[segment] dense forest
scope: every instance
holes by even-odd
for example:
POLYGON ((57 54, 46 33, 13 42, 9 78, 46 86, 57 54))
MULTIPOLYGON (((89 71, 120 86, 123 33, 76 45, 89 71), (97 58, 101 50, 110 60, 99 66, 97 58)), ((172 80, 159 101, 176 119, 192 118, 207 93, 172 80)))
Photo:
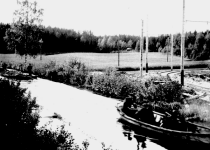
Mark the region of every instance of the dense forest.
MULTIPOLYGON (((96 36, 90 31, 77 32, 73 30, 48 27, 44 27, 41 31, 42 38, 43 44, 40 52, 43 54, 55 54, 59 53, 80 52, 89 52, 106 53, 115 52, 119 50, 121 51, 134 50, 139 51, 139 36, 124 35, 106 36, 96 36)), ((187 32, 185 35, 185 57, 190 59, 197 60, 205 60, 210 58, 210 31, 199 32, 193 31, 195 32, 187 32)), ((152 52, 164 52, 162 53, 170 52, 170 35, 161 35, 157 37, 149 37, 149 51, 152 52)), ((7 45, 4 39, 6 30, 11 27, 9 24, 0 23, 0 53, 15 53, 7 50, 7 45)), ((174 40, 173 39, 174 50, 174 55, 180 55, 181 33, 173 34, 174 40)), ((146 46, 146 41, 144 36, 144 50, 146 46)))

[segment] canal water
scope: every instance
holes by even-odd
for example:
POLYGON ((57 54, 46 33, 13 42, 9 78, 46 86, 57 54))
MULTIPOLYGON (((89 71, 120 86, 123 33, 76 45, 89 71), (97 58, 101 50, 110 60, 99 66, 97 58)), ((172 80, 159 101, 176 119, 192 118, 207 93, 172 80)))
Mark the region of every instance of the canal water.
MULTIPOLYGON (((123 124, 119 122, 120 115, 116 109, 116 106, 119 101, 109 98, 94 94, 88 91, 84 90, 80 90, 67 85, 46 80, 42 79, 33 80, 31 83, 22 82, 20 86, 25 87, 31 92, 31 96, 36 98, 38 103, 42 108, 40 112, 41 117, 40 126, 50 120, 45 116, 50 116, 55 112, 61 115, 63 119, 67 124, 66 129, 71 132, 76 142, 80 144, 86 139, 90 142, 89 150, 100 150, 102 147, 102 141, 106 147, 110 146, 114 150, 116 149, 121 150, 136 150, 140 149, 151 150, 163 150, 167 149, 167 148, 151 139, 147 139, 140 135, 132 137, 132 134, 128 134, 131 130, 128 126, 123 124)), ((54 120, 54 124, 58 124, 59 121, 54 120)))

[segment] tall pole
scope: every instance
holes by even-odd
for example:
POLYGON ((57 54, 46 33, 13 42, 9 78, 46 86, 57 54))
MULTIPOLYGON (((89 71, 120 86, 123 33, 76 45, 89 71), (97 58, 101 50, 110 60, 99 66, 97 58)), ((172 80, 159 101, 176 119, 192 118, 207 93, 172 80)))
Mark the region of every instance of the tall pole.
MULTIPOLYGON (((40 60, 42 60, 42 47, 40 47, 40 60)), ((43 43, 42 39, 38 42, 40 42, 41 45, 43 43)))
POLYGON ((29 12, 28 8, 29 6, 28 5, 28 1, 26 1, 27 7, 26 5, 27 9, 26 14, 27 12, 26 17, 26 23, 25 27, 26 25, 25 32, 25 65, 26 67, 27 57, 27 51, 28 53, 27 48, 27 37, 28 39, 27 35, 28 25, 29 27, 28 18, 28 10, 29 12))
POLYGON ((173 34, 171 34, 171 71, 173 71, 173 34))
POLYGON ((148 73, 148 15, 147 17, 147 28, 146 41, 146 73, 148 73))
POLYGON ((140 64, 140 74, 141 78, 143 74, 142 75, 143 70, 143 66, 142 64, 143 58, 143 54, 142 56, 143 52, 143 19, 142 22, 142 30, 141 37, 140 41, 141 39, 140 44, 141 42, 140 47, 140 54, 141 58, 139 59, 141 59, 140 64))
POLYGON ((183 14, 182 27, 182 31, 181 46, 181 84, 184 85, 184 44, 185 46, 184 42, 185 38, 184 31, 185 17, 185 0, 183 0, 183 14))
POLYGON ((118 68, 120 65, 120 53, 118 41, 117 42, 118 54, 118 68))
POLYGON ((167 51, 166 49, 167 55, 167 63, 168 61, 168 56, 169 44, 169 36, 167 39, 167 47, 166 45, 167 51))

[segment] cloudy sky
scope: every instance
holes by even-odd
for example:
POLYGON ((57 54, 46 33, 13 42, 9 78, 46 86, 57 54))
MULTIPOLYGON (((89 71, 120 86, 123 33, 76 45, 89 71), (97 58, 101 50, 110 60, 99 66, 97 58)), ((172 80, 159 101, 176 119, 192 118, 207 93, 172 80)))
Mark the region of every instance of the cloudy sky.
MULTIPOLYGON (((141 25, 143 19, 144 21, 144 34, 146 34, 146 30, 147 22, 148 20, 148 31, 149 35, 156 35, 173 33, 177 33, 182 31, 182 20, 183 0, 36 0, 39 7, 44 9, 43 23, 42 24, 46 26, 57 27, 69 29, 73 29, 77 31, 91 30, 95 35, 116 35, 120 34, 139 35, 141 34, 141 25)), ((206 21, 210 21, 210 10, 209 8, 210 4, 210 0, 185 0, 186 9, 185 20, 206 21)), ((7 23, 11 23, 13 19, 13 14, 14 10, 18 8, 17 4, 17 0, 0 0, 0 22, 7 23)), ((204 23, 192 23, 189 22, 185 24, 185 31, 205 31, 206 29, 210 29, 210 24, 204 23)))

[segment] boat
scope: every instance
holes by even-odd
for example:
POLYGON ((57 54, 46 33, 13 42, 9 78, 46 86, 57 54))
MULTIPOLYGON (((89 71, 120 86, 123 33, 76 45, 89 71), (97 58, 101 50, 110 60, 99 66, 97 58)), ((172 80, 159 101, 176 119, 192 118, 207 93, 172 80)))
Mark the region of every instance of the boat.
MULTIPOLYGON (((122 105, 117 105, 116 107, 120 115, 120 118, 122 122, 127 124, 132 128, 136 135, 138 135, 138 133, 143 134, 147 137, 154 139, 157 139, 167 141, 177 141, 190 144, 197 145, 206 145, 210 146, 210 128, 199 125, 189 122, 188 121, 189 126, 195 126, 193 127, 197 129, 195 130, 189 130, 183 131, 171 129, 159 126, 160 125, 155 125, 144 122, 136 119, 130 116, 122 111, 122 105)), ((154 114, 159 116, 163 118, 167 116, 158 112, 153 111, 154 114)))
POLYGON ((0 76, 1 76, 8 79, 21 80, 30 80, 37 79, 37 76, 33 75, 29 75, 28 73, 23 73, 20 71, 19 71, 12 69, 7 69, 5 70, 1 72, 0 71, 0 76))

